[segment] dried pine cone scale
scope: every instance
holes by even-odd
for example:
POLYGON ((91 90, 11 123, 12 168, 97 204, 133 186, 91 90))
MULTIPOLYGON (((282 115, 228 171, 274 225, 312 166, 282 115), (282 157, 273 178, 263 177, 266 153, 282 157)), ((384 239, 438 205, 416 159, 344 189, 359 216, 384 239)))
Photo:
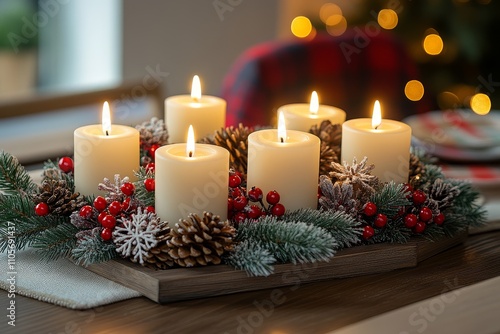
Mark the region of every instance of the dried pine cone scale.
POLYGON ((42 182, 40 189, 40 193, 33 196, 33 199, 36 204, 43 202, 47 204, 51 213, 58 215, 63 215, 68 216, 86 203, 77 191, 75 194, 68 186, 65 180, 47 179, 42 182))

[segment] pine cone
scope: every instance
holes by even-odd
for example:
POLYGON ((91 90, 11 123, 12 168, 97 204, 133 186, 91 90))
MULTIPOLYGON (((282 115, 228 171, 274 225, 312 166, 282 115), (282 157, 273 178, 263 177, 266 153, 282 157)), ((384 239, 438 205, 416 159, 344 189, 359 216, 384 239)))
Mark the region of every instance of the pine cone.
POLYGON ((231 126, 217 131, 212 138, 212 136, 208 136, 202 139, 201 142, 220 146, 226 148, 230 154, 230 166, 234 169, 246 175, 247 167, 248 139, 249 134, 254 130, 244 126, 240 123, 237 128, 231 126))
POLYGON ((174 262, 183 267, 191 267, 200 265, 217 264, 221 263, 221 257, 224 252, 232 250, 233 246, 233 241, 236 231, 234 227, 227 221, 221 221, 219 216, 214 215, 205 211, 202 218, 195 214, 190 214, 188 220, 183 220, 176 224, 172 230, 166 243, 170 249, 169 254, 174 260, 174 262))
POLYGON ((409 170, 409 182, 412 186, 416 186, 420 184, 420 181, 425 171, 425 166, 416 154, 411 153, 410 155, 409 170))
POLYGON ((328 120, 322 121, 320 125, 316 125, 312 126, 309 132, 315 135, 320 138, 321 142, 320 155, 320 175, 327 175, 332 169, 332 162, 339 162, 340 158, 342 129, 340 124, 333 124, 328 120))
POLYGON ((168 223, 164 222, 160 227, 160 231, 156 235, 158 243, 154 248, 150 249, 146 256, 145 261, 143 265, 150 268, 163 270, 174 266, 174 261, 168 253, 170 251, 170 247, 167 244, 171 230, 168 223))
POLYGON ((78 192, 74 193, 69 189, 65 180, 45 179, 40 187, 40 193, 34 196, 33 200, 37 204, 44 201, 48 206, 51 213, 57 215, 69 216, 72 212, 77 210, 85 204, 85 202, 78 192))

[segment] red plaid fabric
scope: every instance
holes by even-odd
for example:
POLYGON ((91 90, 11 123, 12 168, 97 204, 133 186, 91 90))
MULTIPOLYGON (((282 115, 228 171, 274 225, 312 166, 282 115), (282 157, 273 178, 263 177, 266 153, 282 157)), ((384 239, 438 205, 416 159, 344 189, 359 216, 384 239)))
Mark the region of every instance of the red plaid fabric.
POLYGON ((404 94, 405 84, 412 79, 418 79, 417 67, 411 62, 402 45, 392 35, 382 32, 361 42, 358 30, 345 32, 341 37, 332 37, 328 35, 319 35, 311 40, 276 41, 257 45, 249 49, 238 58, 223 81, 222 97, 227 100, 227 125, 236 125, 240 122, 248 126, 274 124, 277 108, 284 104, 293 103, 309 102, 311 91, 317 90, 321 104, 331 105, 346 110, 347 118, 370 117, 375 99, 381 100, 383 118, 401 119, 414 113, 429 110, 429 104, 423 101, 417 102, 409 101, 404 94))
POLYGON ((500 165, 493 165, 472 164, 462 165, 440 164, 443 172, 447 178, 466 180, 476 185, 485 185, 497 187, 500 185, 500 165))

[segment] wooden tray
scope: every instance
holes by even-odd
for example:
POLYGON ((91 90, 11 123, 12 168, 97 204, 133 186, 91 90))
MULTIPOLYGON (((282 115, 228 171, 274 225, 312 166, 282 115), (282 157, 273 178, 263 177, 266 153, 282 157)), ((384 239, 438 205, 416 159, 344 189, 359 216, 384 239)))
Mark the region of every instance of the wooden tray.
POLYGON ((155 302, 163 303, 256 290, 295 285, 323 280, 385 272, 401 268, 415 267, 421 261, 463 242, 467 237, 467 231, 452 237, 433 242, 421 240, 414 241, 404 244, 379 244, 353 247, 339 251, 330 262, 309 263, 296 265, 290 264, 275 265, 275 273, 267 277, 248 277, 244 271, 235 270, 228 266, 224 265, 190 268, 180 268, 156 271, 122 259, 110 261, 88 267, 88 269, 100 275, 137 291, 155 302))

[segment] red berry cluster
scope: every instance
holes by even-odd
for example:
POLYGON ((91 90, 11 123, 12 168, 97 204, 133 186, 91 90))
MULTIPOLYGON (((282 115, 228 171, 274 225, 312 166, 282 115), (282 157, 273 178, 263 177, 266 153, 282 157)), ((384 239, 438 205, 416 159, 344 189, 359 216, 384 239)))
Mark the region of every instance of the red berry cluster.
MULTIPOLYGON (((86 205, 81 208, 79 212, 80 217, 89 220, 94 220, 97 214, 97 222, 102 226, 101 235, 102 239, 106 241, 112 239, 112 232, 117 222, 117 218, 128 216, 135 212, 137 208, 131 197, 135 194, 135 187, 133 183, 127 182, 120 187, 121 192, 125 195, 124 201, 112 200, 108 200, 101 196, 97 196, 94 200, 92 205, 86 205)), ((150 206, 146 207, 146 212, 154 212, 154 207, 150 206)))
POLYGON ((406 227, 412 229, 414 233, 419 234, 424 232, 428 224, 434 223, 437 225, 441 225, 444 223, 445 217, 443 213, 435 213, 428 207, 424 205, 427 199, 427 195, 421 190, 413 190, 411 187, 407 186, 407 189, 410 191, 408 197, 412 202, 413 205, 406 207, 403 219, 404 223, 406 227))
POLYGON ((150 162, 154 163, 155 159, 155 154, 156 150, 162 145, 156 144, 148 145, 141 141, 140 145, 141 149, 141 151, 145 153, 145 155, 141 157, 141 163, 145 168, 150 162))
POLYGON ((280 199, 280 196, 278 192, 274 190, 267 193, 266 197, 267 207, 263 204, 263 191, 257 187, 252 187, 246 194, 246 189, 242 186, 243 180, 243 176, 238 172, 230 172, 229 181, 228 214, 228 218, 237 223, 241 223, 246 219, 258 219, 261 217, 268 215, 273 215, 279 217, 285 214, 285 208, 283 204, 279 203, 280 199))
MULTIPOLYGON (((66 156, 59 159, 58 164, 59 169, 64 173, 73 173, 74 169, 74 165, 73 160, 72 158, 66 156)), ((49 214, 50 213, 50 209, 47 203, 43 202, 39 202, 35 207, 35 214, 39 216, 45 216, 49 214)))
POLYGON ((371 202, 367 202, 363 207, 363 213, 366 218, 365 220, 369 223, 363 228, 363 238, 366 240, 370 239, 375 233, 374 227, 379 228, 383 228, 387 225, 388 219, 386 215, 382 213, 378 213, 378 209, 375 203, 371 202))

